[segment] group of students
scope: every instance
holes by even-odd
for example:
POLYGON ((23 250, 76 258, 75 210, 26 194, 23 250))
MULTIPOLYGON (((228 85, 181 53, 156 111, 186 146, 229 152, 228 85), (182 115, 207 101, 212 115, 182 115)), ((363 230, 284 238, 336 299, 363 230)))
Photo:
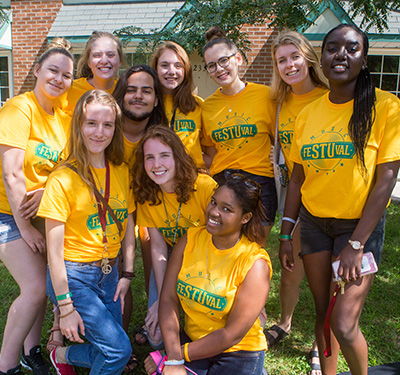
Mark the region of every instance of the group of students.
POLYGON ((298 32, 282 32, 272 43, 274 69, 272 87, 242 81, 238 73, 243 57, 234 44, 215 26, 206 33, 208 41, 203 50, 206 69, 220 88, 204 101, 193 93, 192 71, 186 51, 174 42, 165 42, 154 52, 150 67, 145 65, 132 66, 116 80, 123 58, 121 43, 112 34, 94 31, 78 64, 79 79, 73 80, 74 61, 67 49, 52 45, 33 68, 37 80, 34 90, 9 100, 0 111, 0 149, 2 181, 0 185, 0 257, 22 290, 10 308, 0 354, 0 374, 20 374, 19 356, 22 348, 21 364, 37 374, 48 374, 49 366, 42 358, 39 342, 46 306, 46 292, 55 306, 54 323, 47 351, 58 374, 75 374, 74 366, 90 368, 90 374, 119 374, 132 371, 137 364, 127 332, 132 308, 130 285, 134 276, 135 224, 139 229, 149 301, 145 323, 134 339, 140 343, 147 339, 154 348, 165 347, 165 356, 155 351, 145 362, 147 373, 212 375, 221 373, 264 374, 264 351, 289 333, 302 279, 306 273, 314 299, 316 314, 314 356, 320 356, 320 365, 312 361, 312 375, 335 375, 339 346, 353 375, 367 375, 367 344, 357 324, 374 275, 360 276, 362 252, 372 251, 378 265, 382 252, 386 209, 400 164, 399 99, 373 87, 367 66, 368 40, 364 32, 351 25, 339 25, 324 37, 320 62, 310 43, 298 32), (275 136, 281 144, 290 178, 280 234, 281 286, 281 321, 264 331, 263 312, 267 299, 272 273, 270 258, 263 248, 275 219, 277 200, 271 152, 275 136), (332 341, 330 357, 324 357, 324 322, 333 288, 331 262, 340 258, 339 274, 346 283, 343 295, 338 296, 331 318, 332 341), (179 326, 179 308, 183 308, 186 322, 182 331, 179 326), (80 344, 64 346, 64 340, 80 344))

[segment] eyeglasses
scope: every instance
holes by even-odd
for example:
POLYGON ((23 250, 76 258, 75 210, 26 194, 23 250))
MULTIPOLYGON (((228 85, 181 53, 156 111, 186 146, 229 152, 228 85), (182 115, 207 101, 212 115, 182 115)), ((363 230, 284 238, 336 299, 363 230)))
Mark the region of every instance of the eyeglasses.
POLYGON ((235 180, 239 180, 243 181, 246 186, 250 189, 257 192, 258 194, 261 190, 261 185, 251 179, 246 177, 242 174, 238 173, 232 173, 234 174, 230 174, 228 178, 234 179, 235 180))
POLYGON ((205 65, 205 69, 210 73, 214 73, 217 69, 217 63, 221 68, 225 68, 229 66, 231 58, 237 54, 235 53, 229 56, 223 56, 220 58, 219 58, 217 62, 211 62, 205 65))

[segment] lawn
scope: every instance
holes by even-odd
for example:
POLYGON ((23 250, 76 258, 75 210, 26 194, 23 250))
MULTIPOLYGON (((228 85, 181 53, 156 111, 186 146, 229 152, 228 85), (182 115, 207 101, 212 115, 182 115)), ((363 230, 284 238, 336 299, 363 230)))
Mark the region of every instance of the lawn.
MULTIPOLYGON (((400 213, 400 205, 392 203, 387 213, 386 237, 383 258, 380 269, 367 299, 361 319, 361 327, 369 346, 369 365, 371 366, 400 361, 400 213)), ((290 335, 276 348, 271 349, 266 356, 265 366, 268 371, 269 375, 299 375, 306 374, 309 369, 306 357, 310 349, 313 338, 313 328, 314 314, 312 297, 308 289, 307 282, 302 282, 300 301, 296 309, 290 335)), ((277 255, 278 243, 278 227, 274 226, 269 239, 267 249, 272 259, 274 271, 269 298, 266 306, 266 310, 268 315, 267 326, 276 322, 279 317, 279 289, 280 267, 277 255)), ((129 332, 132 343, 135 330, 144 320, 146 312, 146 298, 144 290, 142 266, 139 252, 137 252, 137 260, 135 266, 136 278, 133 282, 134 304, 134 309, 129 332)), ((1 340, 9 306, 18 294, 18 288, 3 265, 0 261, 0 328, 1 340)), ((134 350, 140 361, 140 365, 134 374, 144 374, 143 367, 143 360, 151 348, 147 345, 141 346, 134 345, 134 350)), ((41 345, 45 347, 52 323, 51 307, 49 302, 48 311, 44 325, 41 345)), ((344 359, 340 356, 338 372, 348 371, 344 359)), ((88 370, 80 370, 79 374, 88 374, 88 370)))

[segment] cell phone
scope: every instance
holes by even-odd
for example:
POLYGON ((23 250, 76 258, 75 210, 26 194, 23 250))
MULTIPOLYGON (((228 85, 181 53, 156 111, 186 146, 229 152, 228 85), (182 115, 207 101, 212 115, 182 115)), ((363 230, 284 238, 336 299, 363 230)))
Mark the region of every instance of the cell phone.
MULTIPOLYGON (((363 254, 361 266, 361 277, 370 274, 378 272, 378 268, 372 252, 368 252, 363 254)), ((338 276, 337 272, 339 267, 340 261, 341 260, 338 260, 332 263, 333 272, 334 272, 333 282, 337 282, 341 280, 340 276, 338 276)))

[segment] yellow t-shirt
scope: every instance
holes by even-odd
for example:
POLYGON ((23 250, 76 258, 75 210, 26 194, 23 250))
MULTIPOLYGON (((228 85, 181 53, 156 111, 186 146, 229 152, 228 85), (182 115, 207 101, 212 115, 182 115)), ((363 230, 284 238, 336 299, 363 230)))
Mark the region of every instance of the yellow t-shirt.
MULTIPOLYGON (((80 78, 73 81, 68 91, 63 95, 59 98, 59 102, 58 104, 61 109, 66 113, 72 116, 73 112, 78 101, 82 95, 88 91, 95 89, 88 81, 88 78, 80 78)), ((105 91, 111 94, 113 93, 117 80, 114 80, 114 83, 111 89, 105 91)))
POLYGON ((270 87, 253 83, 247 83, 246 87, 236 95, 229 96, 222 94, 220 88, 204 101, 202 113, 203 125, 203 136, 201 143, 205 146, 215 146, 217 152, 210 167, 212 176, 226 169, 241 169, 247 172, 262 176, 273 177, 273 168, 269 156, 274 137, 275 127, 276 106, 270 98, 270 87))
POLYGON ((203 174, 199 174, 195 184, 195 189, 187 203, 181 205, 178 224, 177 221, 180 204, 175 193, 163 193, 165 205, 163 204, 163 200, 160 193, 161 204, 157 205, 151 205, 147 201, 142 205, 138 204, 137 209, 137 224, 142 227, 158 228, 167 243, 172 245, 176 233, 176 241, 191 227, 205 226, 206 221, 205 214, 206 208, 213 194, 217 184, 210 176, 203 174))
MULTIPOLYGON (((97 203, 88 186, 78 176, 72 169, 63 167, 54 171, 49 178, 38 212, 38 216, 53 219, 65 223, 64 250, 64 260, 79 262, 90 262, 102 259, 103 249, 103 234, 98 213, 97 203)), ((110 163, 110 191, 109 204, 123 227, 120 239, 118 228, 108 211, 106 217, 106 233, 108 241, 107 246, 110 260, 118 255, 121 242, 125 234, 128 214, 135 210, 135 203, 130 186, 129 170, 127 165, 115 166, 110 163)), ((95 181, 100 181, 104 190, 106 168, 100 169, 92 168, 93 174, 96 174, 95 181)))
MULTIPOLYGON (((32 191, 44 187, 50 173, 59 161, 61 152, 65 147, 69 133, 70 117, 57 108, 54 109, 54 115, 50 115, 44 111, 38 102, 33 92, 31 91, 15 97, 6 102, 0 111, 0 144, 25 150, 25 155, 23 168, 26 181, 26 187, 27 191, 32 191)), ((0 165, 0 212, 10 214, 12 213, 8 200, 3 180, 1 164, 0 165)))
POLYGON ((329 93, 323 96, 306 107, 298 116, 295 127, 295 132, 290 155, 291 160, 303 166, 305 179, 301 189, 302 197, 302 203, 311 214, 318 217, 330 217, 346 219, 357 219, 361 217, 366 201, 374 184, 376 164, 400 160, 400 101, 396 96, 376 88, 376 116, 365 152, 365 163, 368 174, 362 175, 361 166, 358 165, 354 146, 348 134, 348 124, 353 111, 353 101, 342 104, 334 104, 329 99, 329 93))
MULTIPOLYGON (((202 98, 195 96, 198 105, 195 110, 185 115, 178 108, 175 114, 174 129, 175 133, 179 136, 182 142, 185 146, 189 154, 193 159, 197 167, 205 167, 204 159, 203 159, 200 140, 202 124, 201 119, 201 107, 203 102, 202 98)), ((166 115, 170 124, 173 114, 173 95, 164 95, 164 102, 166 115)))
MULTIPOLYGON (((211 236, 205 228, 191 228, 187 234, 187 242, 184 252, 182 266, 178 276, 176 291, 185 314, 185 332, 193 342, 218 329, 224 328, 230 312, 234 303, 237 291, 244 279, 256 260, 263 259, 267 261, 270 269, 270 278, 272 274, 272 267, 268 253, 256 243, 251 241, 243 235, 239 243, 234 246, 230 254, 228 250, 220 251, 212 243, 211 236), (210 276, 206 277, 208 271, 210 276)), ((253 325, 241 341, 225 351, 232 352, 241 350, 256 351, 267 349, 266 339, 258 317, 253 325)))
POLYGON ((293 168, 293 163, 289 158, 290 151, 295 127, 295 123, 297 116, 305 106, 311 103, 326 93, 328 89, 321 87, 315 87, 312 91, 302 95, 297 95, 291 92, 284 98, 279 115, 279 121, 278 126, 279 138, 287 167, 290 175, 291 175, 293 168))
POLYGON ((131 170, 135 162, 135 154, 139 144, 140 140, 136 142, 133 142, 129 141, 125 136, 123 137, 124 143, 124 155, 125 161, 129 166, 131 170))

